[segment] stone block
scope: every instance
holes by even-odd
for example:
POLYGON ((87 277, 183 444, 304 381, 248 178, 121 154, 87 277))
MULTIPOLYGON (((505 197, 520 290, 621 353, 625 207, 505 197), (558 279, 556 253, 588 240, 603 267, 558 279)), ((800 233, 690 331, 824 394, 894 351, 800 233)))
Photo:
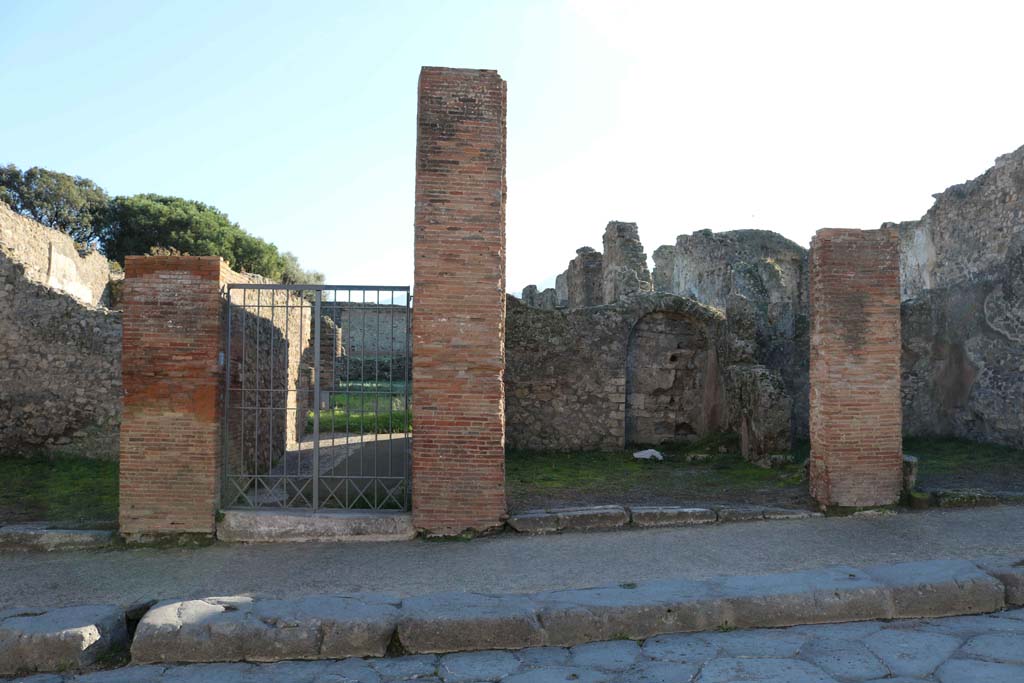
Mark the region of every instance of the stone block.
POLYGON ((298 510, 226 510, 217 526, 217 538, 222 541, 254 543, 258 542, 337 541, 393 541, 410 540, 416 536, 411 514, 386 511, 340 511, 327 514, 298 510))
POLYGON ((630 508, 632 524, 642 527, 679 526, 713 523, 717 521, 717 515, 714 510, 703 508, 692 508, 668 506, 641 506, 630 508))
POLYGON ((1010 606, 1024 606, 1024 561, 1015 562, 1008 560, 982 562, 980 566, 983 570, 1004 584, 1006 604, 1010 606))
POLYGON ((870 567, 865 571, 871 578, 886 585, 891 592, 894 609, 893 618, 917 618, 986 613, 1002 609, 1006 604, 1006 590, 1001 582, 966 560, 934 560, 870 567))
POLYGON ((526 533, 551 533, 566 530, 580 531, 621 528, 629 523, 630 515, 623 506, 608 505, 583 508, 572 508, 538 511, 531 511, 511 516, 507 522, 515 530, 526 533))
POLYGON ((794 625, 891 618, 893 612, 888 586, 874 579, 863 571, 848 566, 806 571, 756 576, 727 577, 719 581, 719 592, 726 600, 729 608, 728 625, 740 628, 784 627, 794 625))
POLYGON ((496 649, 518 649, 545 644, 535 605, 529 598, 515 595, 495 596, 471 593, 457 593, 453 592, 409 598, 403 602, 401 619, 398 625, 398 637, 403 647, 410 653, 436 653, 496 649))
POLYGON ((272 661, 290 659, 338 658, 353 656, 384 656, 398 621, 397 600, 384 596, 367 595, 358 597, 313 596, 292 600, 263 600, 240 596, 160 603, 149 611, 140 622, 131 648, 133 661, 137 663, 172 662, 272 661))
POLYGON ((624 586, 547 592, 536 595, 540 618, 544 626, 548 644, 566 646, 587 642, 626 638, 641 639, 663 633, 708 630, 726 623, 728 613, 723 599, 703 582, 679 581, 665 581, 629 587, 624 586))
POLYGON ((764 520, 764 508, 756 507, 722 507, 717 510, 718 520, 722 522, 749 521, 760 520, 764 520))
POLYGON ((0 527, 0 549, 9 550, 33 550, 46 551, 95 549, 110 546, 114 539, 114 532, 106 530, 77 530, 51 529, 39 524, 17 524, 0 527))
POLYGON ((814 517, 824 517, 823 513, 808 510, 773 508, 764 508, 763 513, 764 519, 769 520, 807 519, 814 517))
POLYGON ((25 674, 36 672, 52 672, 89 666, 108 654, 127 647, 128 637, 123 610, 111 605, 70 607, 45 610, 12 609, 0 612, 0 675, 25 674))

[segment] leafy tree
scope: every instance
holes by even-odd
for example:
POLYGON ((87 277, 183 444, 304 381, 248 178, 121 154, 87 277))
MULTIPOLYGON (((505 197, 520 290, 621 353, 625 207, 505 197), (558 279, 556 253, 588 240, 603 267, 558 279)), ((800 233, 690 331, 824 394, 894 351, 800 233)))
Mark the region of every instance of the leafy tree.
POLYGON ((284 263, 284 267, 281 279, 284 284, 323 284, 325 279, 324 274, 317 271, 305 270, 301 267, 297 257, 292 252, 283 252, 281 255, 284 263))
POLYGON ((200 202, 176 197, 148 194, 110 198, 104 190, 88 179, 34 167, 23 172, 12 164, 0 167, 0 199, 17 212, 70 235, 78 242, 97 244, 107 257, 123 265, 125 256, 155 253, 173 253, 221 256, 236 270, 259 274, 284 283, 322 283, 324 278, 320 273, 303 270, 294 254, 280 252, 275 245, 246 232, 218 209, 200 202))
POLYGON ((153 194, 144 194, 127 197, 119 196, 110 201, 107 224, 99 235, 100 245, 107 257, 123 263, 125 255, 150 253, 155 246, 197 256, 216 255, 223 257, 235 269, 260 274, 275 280, 281 279, 285 269, 285 260, 274 245, 247 233, 216 208, 196 201, 153 194))
POLYGON ((109 198, 105 191, 89 179, 34 167, 22 172, 13 164, 0 167, 0 199, 17 212, 69 235, 79 243, 95 243, 96 232, 105 220, 105 214, 109 198))

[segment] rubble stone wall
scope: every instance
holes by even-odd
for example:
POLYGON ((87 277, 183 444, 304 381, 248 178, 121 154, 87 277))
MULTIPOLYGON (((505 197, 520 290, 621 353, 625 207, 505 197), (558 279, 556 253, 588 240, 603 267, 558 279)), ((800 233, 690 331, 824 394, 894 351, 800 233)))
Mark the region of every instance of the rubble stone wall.
POLYGON ((691 440, 722 430, 748 431, 745 453, 753 462, 768 463, 770 455, 788 451, 790 446, 789 405, 778 374, 760 365, 728 332, 724 314, 691 299, 665 294, 636 295, 615 304, 555 311, 532 308, 510 296, 507 308, 506 364, 507 440, 510 448, 541 450, 610 450, 635 444, 652 445, 691 440))
POLYGON ((80 255, 70 237, 14 213, 0 201, 0 456, 25 454, 45 450, 101 458, 116 458, 121 410, 121 314, 104 306, 109 299, 111 278, 109 262, 95 251, 80 255))
POLYGON ((1024 304, 1024 147, 1002 157, 983 175, 938 194, 934 205, 921 220, 899 224, 902 310, 902 393, 906 434, 948 436, 1024 447, 1024 304))

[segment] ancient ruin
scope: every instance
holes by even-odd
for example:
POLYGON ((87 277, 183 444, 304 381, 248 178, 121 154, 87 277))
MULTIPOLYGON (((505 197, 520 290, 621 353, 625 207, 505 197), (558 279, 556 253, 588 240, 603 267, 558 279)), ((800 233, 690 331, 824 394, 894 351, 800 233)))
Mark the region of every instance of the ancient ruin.
MULTIPOLYGON (((695 231, 653 251, 653 273, 649 273, 635 223, 610 222, 603 237, 604 253, 583 247, 550 289, 525 288, 521 302, 509 305, 507 359, 509 444, 524 448, 596 448, 694 439, 715 430, 737 430, 744 438, 744 452, 752 461, 768 463, 772 453, 788 451, 791 440, 809 437, 809 334, 810 318, 808 250, 775 233, 759 230, 695 231)), ((1024 150, 1005 155, 984 175, 937 195, 934 207, 919 221, 886 225, 898 233, 901 348, 902 421, 904 435, 949 436, 1016 446, 1024 445, 1024 293, 1024 150)))
MULTIPOLYGON (((421 75, 417 166, 415 304, 406 300, 321 300, 326 285, 301 293, 229 270, 217 257, 130 257, 122 297, 120 275, 102 256, 0 206, 0 446, 14 453, 56 448, 87 455, 121 458, 122 533, 211 532, 227 491, 256 507, 332 495, 341 509, 362 496, 366 508, 409 511, 417 529, 444 534, 499 526, 505 518, 504 449, 595 451, 695 441, 722 433, 736 433, 746 459, 767 467, 786 459, 797 441, 811 439, 810 492, 825 506, 858 507, 890 503, 899 495, 900 436, 947 436, 1024 447, 1024 148, 1003 156, 982 176, 942 192, 923 219, 870 230, 821 230, 809 250, 764 230, 696 231, 646 254, 636 223, 612 221, 605 227, 600 250, 582 246, 549 288, 525 287, 521 299, 504 294, 505 86, 495 71, 426 68, 421 75), (405 415, 397 433, 378 440, 391 451, 401 438, 398 472, 359 474, 375 488, 343 489, 280 482, 318 467, 320 413, 335 414, 340 383, 358 384, 387 382, 386 402, 405 415), (229 335, 234 315, 248 306, 232 297, 231 287, 266 287, 268 298, 229 335), (249 430, 244 410, 273 412, 273 418, 249 430), (270 367, 269 376, 234 374, 248 362, 270 367), (230 403, 235 393, 260 395, 255 404, 230 403), (410 400, 417 438, 408 442, 410 400)), ((332 469, 350 458, 344 442, 326 461, 332 469)), ((344 479, 334 470, 313 475, 344 479)))

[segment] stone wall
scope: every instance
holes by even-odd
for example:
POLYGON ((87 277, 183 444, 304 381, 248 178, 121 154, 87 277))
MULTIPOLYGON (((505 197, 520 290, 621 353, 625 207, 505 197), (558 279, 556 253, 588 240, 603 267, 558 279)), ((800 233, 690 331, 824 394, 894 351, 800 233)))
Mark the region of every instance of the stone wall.
POLYGON ((679 235, 675 245, 659 247, 654 253, 654 281, 656 289, 690 297, 723 310, 730 295, 738 294, 753 300, 770 303, 793 302, 797 308, 806 308, 806 276, 807 250, 774 232, 761 230, 739 230, 714 233, 709 230, 701 230, 689 235, 679 235))
POLYGON ((789 450, 789 404, 777 373, 757 364, 747 344, 729 335, 724 314, 691 299, 665 294, 634 295, 616 304, 564 310, 536 310, 511 297, 508 302, 506 349, 507 440, 510 448, 541 450, 603 450, 624 448, 627 444, 658 444, 689 441, 723 429, 746 433, 744 452, 751 461, 768 463, 771 455, 789 450))
POLYGON ((1018 235, 1008 254, 1005 264, 977 274, 977 280, 946 287, 929 289, 903 303, 902 391, 904 411, 904 429, 908 434, 947 436, 1024 447, 1024 239, 1018 235))
POLYGON ((599 305, 604 303, 603 289, 603 255, 590 247, 582 247, 576 251, 577 255, 570 263, 565 274, 567 307, 572 308, 578 308, 599 305))
POLYGON ((637 224, 612 221, 607 225, 603 238, 603 257, 602 268, 603 302, 614 303, 636 293, 652 291, 651 277, 648 269, 647 258, 639 238, 637 224))
POLYGON ((0 396, 0 457, 49 450, 93 457, 116 458, 118 427, 121 412, 120 313, 107 309, 112 281, 108 261, 94 251, 80 256, 71 238, 12 212, 0 201, 0 396))
POLYGON ((950 436, 1024 447, 1024 345, 1021 338, 1024 327, 1024 172, 1024 147, 997 159, 995 166, 979 177, 938 194, 934 205, 921 220, 898 224, 901 244, 901 287, 903 324, 902 385, 905 430, 908 434, 950 436))
POLYGON ((898 224, 901 244, 901 296, 904 301, 930 289, 950 287, 960 283, 990 278, 1004 267, 1015 239, 1024 232, 1024 146, 1017 150, 998 158, 993 167, 977 178, 951 187, 936 196, 935 205, 919 220, 898 224))

